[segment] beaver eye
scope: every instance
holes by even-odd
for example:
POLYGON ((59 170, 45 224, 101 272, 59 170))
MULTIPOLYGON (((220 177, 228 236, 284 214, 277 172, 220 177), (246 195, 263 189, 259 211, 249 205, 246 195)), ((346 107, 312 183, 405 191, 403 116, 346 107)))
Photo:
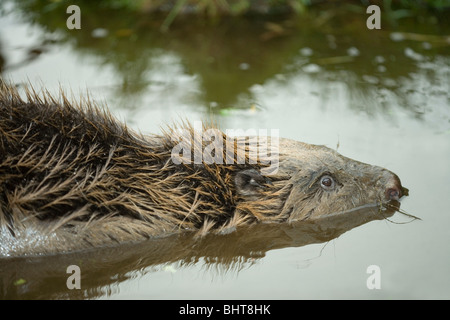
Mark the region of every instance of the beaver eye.
POLYGON ((325 190, 330 190, 334 189, 335 185, 335 183, 334 179, 330 176, 329 175, 325 175, 321 177, 320 181, 321 187, 325 190))

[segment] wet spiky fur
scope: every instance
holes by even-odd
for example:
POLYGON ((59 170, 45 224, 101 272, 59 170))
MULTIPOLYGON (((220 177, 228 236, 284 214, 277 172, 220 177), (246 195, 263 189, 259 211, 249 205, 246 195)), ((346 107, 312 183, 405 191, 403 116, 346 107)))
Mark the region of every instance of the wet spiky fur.
MULTIPOLYGON (((171 151, 178 142, 173 139, 175 128, 168 128, 160 135, 145 136, 134 132, 118 121, 106 110, 87 100, 72 104, 62 93, 58 99, 46 92, 39 94, 29 87, 24 90, 26 98, 19 95, 18 90, 0 81, 0 256, 55 253, 147 239, 152 237, 184 231, 193 231, 201 235, 211 232, 229 232, 237 226, 263 222, 287 222, 312 218, 365 205, 383 202, 386 185, 392 184, 393 174, 384 169, 360 163, 344 157, 326 147, 309 145, 285 139, 281 140, 279 173, 268 177, 255 187, 236 177, 247 170, 260 170, 262 164, 175 164, 171 159, 171 151), (316 180, 323 174, 334 176, 337 182, 335 190, 324 192, 316 180)), ((184 129, 193 130, 189 125, 183 125, 184 129)))
MULTIPOLYGON (((0 92, 0 198, 0 224, 3 231, 7 229, 12 237, 17 237, 24 229, 37 229, 44 234, 55 234, 65 242, 67 232, 82 234, 81 240, 93 246, 109 242, 122 242, 142 239, 183 230, 197 230, 202 234, 214 229, 222 230, 264 219, 264 210, 255 211, 257 203, 239 208, 239 200, 232 182, 235 171, 246 167, 242 165, 176 165, 169 159, 175 142, 171 140, 172 129, 166 130, 165 134, 145 137, 134 132, 119 122, 107 111, 88 100, 81 104, 71 104, 63 93, 59 101, 48 93, 38 94, 32 89, 25 89, 27 100, 22 99, 16 89, 2 84, 0 92)), ((273 220, 280 220, 276 216, 267 218, 273 220)), ((274 210, 266 213, 273 216, 274 210)))

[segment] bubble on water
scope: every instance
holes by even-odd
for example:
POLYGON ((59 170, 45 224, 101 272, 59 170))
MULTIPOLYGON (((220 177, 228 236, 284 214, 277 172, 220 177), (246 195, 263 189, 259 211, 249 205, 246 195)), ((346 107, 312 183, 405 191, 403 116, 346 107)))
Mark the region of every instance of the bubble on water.
POLYGON ((250 67, 251 66, 247 63, 242 63, 239 65, 239 69, 241 70, 245 70, 244 71, 249 69, 250 67))
POLYGON ((404 51, 405 56, 406 56, 416 61, 423 61, 424 59, 424 57, 410 48, 408 46, 404 51))
POLYGON ((319 65, 315 64, 310 64, 306 65, 302 68, 304 72, 309 73, 316 73, 321 71, 321 67, 319 65))
POLYGON ((432 46, 429 42, 423 42, 422 45, 423 48, 427 50, 429 50, 433 47, 432 46))
POLYGON ((383 63, 387 60, 382 56, 378 55, 375 57, 375 62, 379 64, 383 63))
POLYGON ((402 33, 398 32, 393 32, 390 34, 390 38, 392 41, 399 42, 397 41, 402 41, 406 38, 405 37, 402 33))
POLYGON ((102 28, 96 28, 91 32, 91 36, 94 38, 102 38, 106 37, 109 33, 110 32, 106 29, 102 28))
POLYGON ((304 56, 312 56, 313 54, 313 50, 311 48, 307 47, 300 49, 300 54, 304 56))
POLYGON ((218 103, 214 101, 211 101, 210 103, 210 107, 213 108, 214 108, 218 107, 218 103))
POLYGON ((377 77, 369 75, 363 75, 362 78, 365 82, 372 84, 377 84, 379 83, 379 79, 377 77))
POLYGON ((386 72, 387 68, 383 65, 379 65, 377 68, 377 71, 382 73, 385 72, 386 72))
POLYGON ((347 49, 347 54, 350 56, 355 57, 360 55, 360 51, 355 47, 349 47, 351 48, 347 49))

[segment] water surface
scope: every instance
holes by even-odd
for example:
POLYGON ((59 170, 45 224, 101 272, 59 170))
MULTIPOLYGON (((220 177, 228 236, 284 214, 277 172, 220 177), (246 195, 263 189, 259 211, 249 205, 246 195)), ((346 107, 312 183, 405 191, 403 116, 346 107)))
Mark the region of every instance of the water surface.
POLYGON ((345 7, 327 11, 316 9, 301 17, 230 19, 205 22, 179 20, 166 34, 160 31, 156 20, 120 10, 82 7, 82 30, 68 30, 65 26, 64 6, 55 4, 29 7, 25 0, 3 6, 3 14, 0 18, 0 49, 2 76, 18 85, 30 83, 37 88, 44 86, 57 95, 60 86, 75 97, 89 93, 98 103, 107 103, 112 112, 134 129, 147 133, 160 131, 160 127, 185 118, 191 121, 214 118, 222 129, 279 129, 281 136, 310 143, 326 145, 353 159, 385 167, 399 175, 403 183, 410 191, 410 196, 402 200, 401 209, 423 220, 402 224, 412 220, 397 213, 385 220, 374 220, 333 236, 317 239, 324 231, 296 229, 302 236, 311 235, 314 241, 299 240, 284 228, 260 228, 256 240, 240 238, 240 232, 221 238, 208 238, 199 244, 188 237, 171 239, 119 251, 92 252, 78 260, 73 256, 18 260, 0 264, 0 296, 13 298, 198 299, 298 299, 351 298, 450 299, 449 252, 450 194, 450 66, 449 25, 447 21, 429 13, 404 19, 383 18, 381 30, 367 30, 365 8, 345 7), (65 288, 65 270, 57 269, 75 261, 92 261, 81 266, 83 290, 71 291, 65 288), (369 265, 378 265, 381 271, 381 289, 368 290, 366 283, 369 265), (104 265, 100 262, 103 257, 117 257, 120 262, 104 265), (220 249, 232 246, 232 253, 219 255, 220 249))

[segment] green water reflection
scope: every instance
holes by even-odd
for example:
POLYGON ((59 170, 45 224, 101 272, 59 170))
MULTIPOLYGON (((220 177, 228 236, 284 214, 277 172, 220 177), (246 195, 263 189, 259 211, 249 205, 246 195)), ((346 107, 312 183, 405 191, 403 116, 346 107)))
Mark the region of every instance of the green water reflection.
MULTIPOLYGON (((201 86, 196 102, 216 112, 233 108, 251 108, 255 101, 251 87, 281 75, 298 74, 307 74, 313 82, 344 81, 350 94, 356 97, 367 96, 374 87, 379 93, 376 103, 369 106, 359 103, 351 103, 349 107, 375 113, 387 111, 382 97, 399 87, 398 81, 408 77, 418 69, 418 64, 433 60, 438 56, 448 54, 450 42, 448 19, 444 19, 445 13, 420 15, 402 19, 393 19, 390 11, 383 12, 382 30, 367 30, 365 7, 352 4, 337 6, 333 5, 313 7, 306 14, 290 16, 259 16, 248 18, 224 18, 217 20, 200 19, 193 16, 178 17, 168 32, 161 32, 160 27, 164 17, 146 14, 140 11, 111 8, 87 1, 81 3, 82 21, 82 30, 69 30, 66 26, 66 13, 67 1, 16 1, 17 7, 26 20, 43 28, 48 36, 37 50, 45 50, 65 43, 81 55, 96 57, 99 65, 113 68, 121 87, 118 93, 122 97, 143 95, 150 88, 159 84, 150 76, 161 61, 157 57, 171 55, 176 58, 171 63, 179 63, 185 74, 196 76, 201 86)), ((415 112, 414 106, 401 104, 415 112)))

